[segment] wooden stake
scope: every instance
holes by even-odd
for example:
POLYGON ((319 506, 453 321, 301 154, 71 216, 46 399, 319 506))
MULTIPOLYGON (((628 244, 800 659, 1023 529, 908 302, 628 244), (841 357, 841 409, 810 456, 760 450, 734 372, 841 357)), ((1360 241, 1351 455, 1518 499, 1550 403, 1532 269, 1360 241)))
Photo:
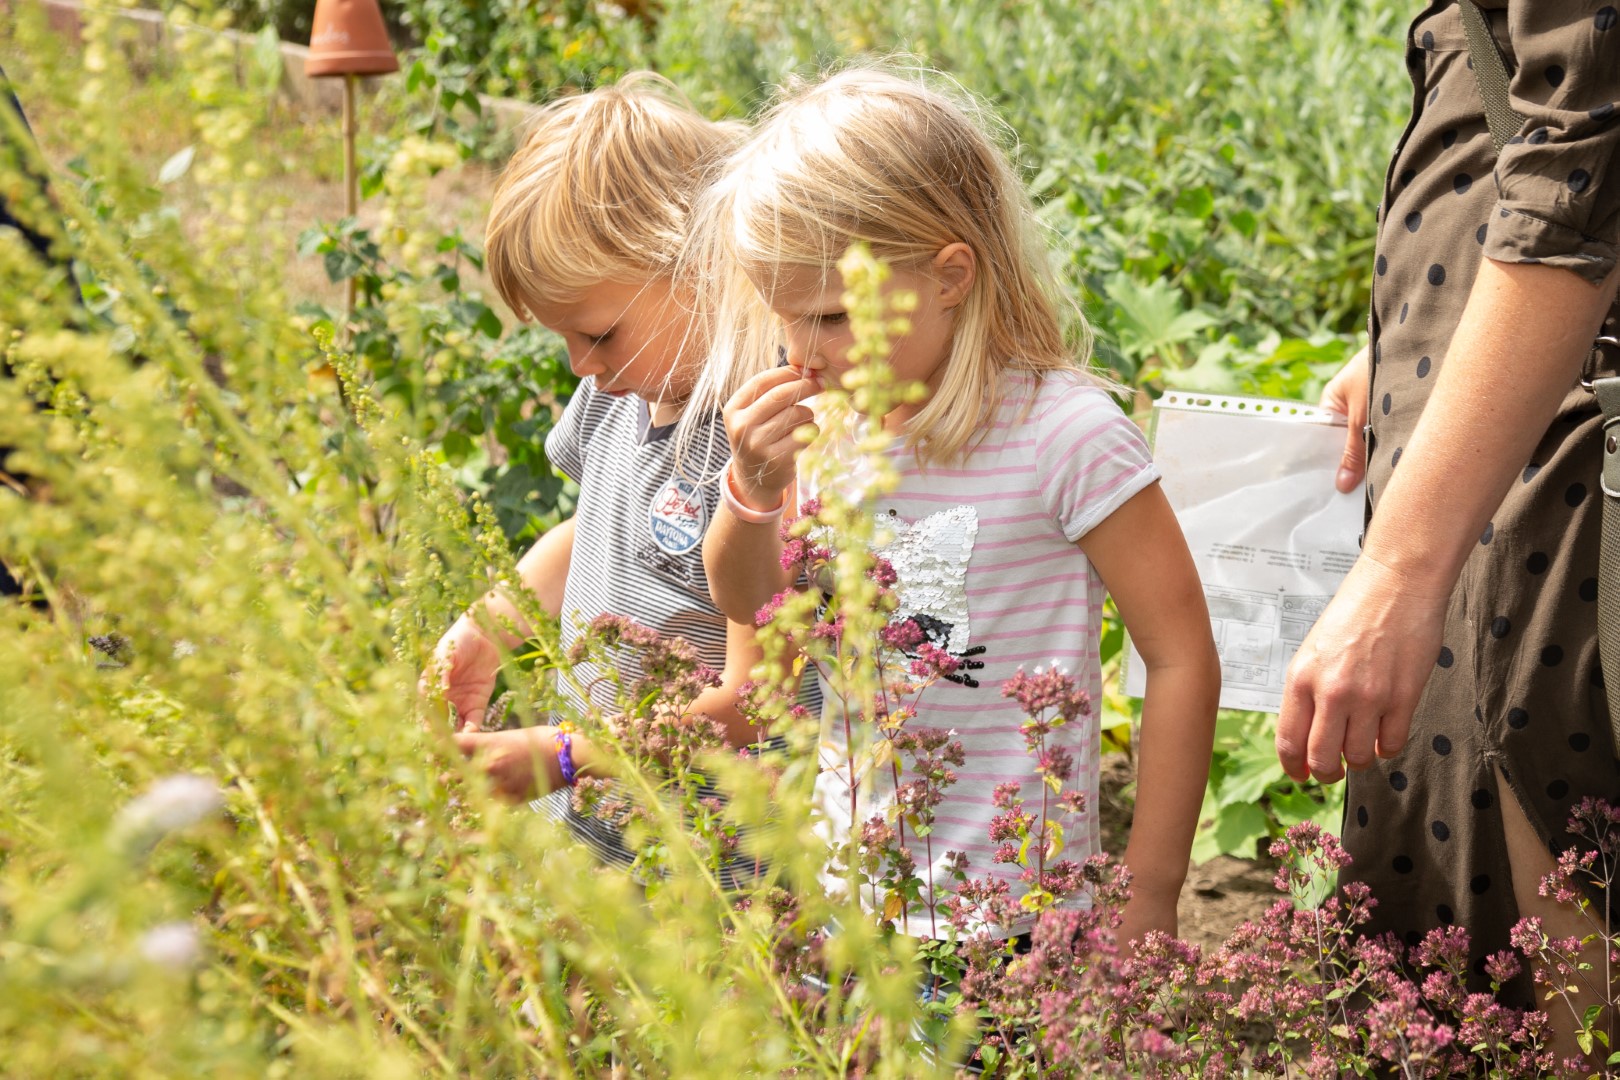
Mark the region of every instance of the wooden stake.
MULTIPOLYGON (((343 103, 342 128, 344 143, 345 216, 353 219, 358 213, 358 182, 356 168, 356 142, 357 132, 356 109, 356 75, 346 73, 343 84, 343 103)), ((346 324, 352 320, 357 298, 356 278, 351 276, 347 282, 346 324)))

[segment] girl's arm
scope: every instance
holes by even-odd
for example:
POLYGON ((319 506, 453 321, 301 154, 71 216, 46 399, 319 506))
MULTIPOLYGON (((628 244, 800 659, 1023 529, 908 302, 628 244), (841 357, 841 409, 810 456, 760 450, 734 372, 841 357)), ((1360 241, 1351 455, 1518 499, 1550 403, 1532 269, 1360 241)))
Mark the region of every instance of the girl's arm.
POLYGON ((1135 814, 1124 861, 1133 875, 1132 894, 1120 932, 1121 942, 1136 940, 1151 929, 1176 935, 1176 906, 1185 877, 1208 776, 1220 686, 1220 670, 1201 584, 1178 522, 1157 482, 1135 495, 1077 542, 1104 580, 1147 670, 1140 726, 1135 814))
MULTIPOLYGON (((457 620, 438 642, 431 665, 422 675, 422 692, 431 692, 436 679, 447 703, 455 707, 462 728, 477 729, 489 702, 500 666, 502 649, 513 649, 522 639, 507 629, 508 623, 524 635, 531 630, 519 609, 498 589, 492 590, 457 620)), ((571 558, 575 529, 572 517, 545 532, 518 561, 517 568, 521 584, 538 598, 542 609, 555 618, 561 611, 564 587, 571 558)))
MULTIPOLYGON (((1291 663, 1275 742, 1283 768, 1294 779, 1336 780, 1344 776, 1342 761, 1355 769, 1398 752, 1407 740, 1413 712, 1435 662, 1450 594, 1487 521, 1530 456, 1577 378, 1614 291, 1619 272, 1597 287, 1568 271, 1546 265, 1501 263, 1485 259, 1434 390, 1383 494, 1359 558, 1291 663)), ((1594 471, 1599 450, 1591 447, 1594 471)))
MULTIPOLYGON (((705 535, 703 549, 704 562, 712 600, 729 621, 753 625, 755 613, 774 596, 792 583, 791 575, 779 565, 783 545, 778 534, 779 522, 757 524, 740 520, 722 502, 705 535)), ((792 498, 791 486, 781 497, 792 498)))
MULTIPOLYGON (((802 445, 796 432, 813 421, 813 413, 800 401, 821 391, 818 377, 784 366, 755 375, 742 385, 722 410, 734 457, 720 482, 728 486, 730 497, 756 513, 791 508, 796 495, 795 462, 802 445)), ((782 548, 778 521, 756 522, 742 520, 723 499, 704 539, 704 561, 714 603, 728 619, 752 626, 756 611, 792 583, 791 575, 779 565, 782 548)))

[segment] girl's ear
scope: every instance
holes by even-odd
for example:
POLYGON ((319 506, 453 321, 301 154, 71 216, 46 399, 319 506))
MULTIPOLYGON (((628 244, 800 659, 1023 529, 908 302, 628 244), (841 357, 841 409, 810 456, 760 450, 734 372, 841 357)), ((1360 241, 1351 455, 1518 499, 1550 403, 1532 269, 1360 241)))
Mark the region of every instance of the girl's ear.
POLYGON ((938 300, 943 308, 949 309, 960 305, 969 293, 976 277, 976 256, 971 247, 961 242, 954 242, 941 249, 931 262, 931 268, 939 284, 938 300))

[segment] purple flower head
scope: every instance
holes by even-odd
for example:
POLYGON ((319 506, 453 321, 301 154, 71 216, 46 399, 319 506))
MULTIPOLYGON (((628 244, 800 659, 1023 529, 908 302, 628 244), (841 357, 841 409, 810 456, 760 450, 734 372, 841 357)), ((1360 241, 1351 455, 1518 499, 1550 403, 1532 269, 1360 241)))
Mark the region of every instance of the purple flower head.
POLYGON ((910 673, 919 678, 928 679, 947 677, 955 673, 960 665, 960 661, 943 649, 930 642, 926 642, 917 647, 916 657, 909 666, 910 673))
POLYGON ((891 621, 878 632, 879 641, 886 647, 900 652, 909 654, 926 640, 926 636, 915 620, 908 618, 891 621))
POLYGON ((881 589, 892 589, 898 581, 898 576, 891 563, 886 559, 880 556, 873 556, 873 563, 868 573, 871 580, 881 589))
POLYGON ((754 614, 755 627, 764 627, 773 620, 783 605, 792 596, 792 590, 785 590, 776 594, 754 614))
POLYGON ((1004 683, 1002 691, 1004 697, 1016 700, 1027 716, 1051 722, 1055 716, 1065 722, 1072 722, 1091 713, 1090 696, 1078 687, 1073 678, 1055 666, 1049 669, 1029 674, 1020 669, 1004 683))
POLYGON ((1036 770, 1041 775, 1065 781, 1072 777, 1074 769, 1074 754, 1066 748, 1055 747, 1046 750, 1037 757, 1036 770))

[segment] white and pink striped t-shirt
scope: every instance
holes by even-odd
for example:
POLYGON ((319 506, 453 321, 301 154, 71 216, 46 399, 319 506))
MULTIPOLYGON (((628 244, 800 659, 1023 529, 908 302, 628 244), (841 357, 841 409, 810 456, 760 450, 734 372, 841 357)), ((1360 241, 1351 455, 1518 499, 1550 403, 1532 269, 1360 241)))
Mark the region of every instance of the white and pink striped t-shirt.
MULTIPOLYGON (((944 900, 953 886, 943 867, 949 850, 968 854, 970 877, 992 875, 1009 881, 1015 898, 1024 893, 1017 867, 993 863, 989 827, 995 815, 991 792, 999 783, 1018 781, 1030 808, 1039 811, 1041 782, 1019 732, 1023 716, 1017 703, 1002 696, 1002 684, 1020 669, 1063 667, 1091 695, 1093 717, 1058 729, 1048 740, 1073 752, 1077 763, 1072 785, 1086 793, 1088 807, 1096 806, 1101 696, 1099 645, 1105 587, 1075 542, 1159 476, 1141 433, 1106 391, 1076 373, 1048 374, 1043 380, 1022 372, 1007 375, 1005 396, 991 425, 963 460, 920 468, 911 453, 898 445, 889 452, 901 476, 899 487, 873 509, 891 522, 896 536, 881 552, 897 569, 901 617, 913 616, 944 649, 968 661, 961 672, 970 682, 937 681, 922 693, 913 725, 955 730, 967 759, 940 807, 929 846, 906 830, 907 843, 925 883, 935 882, 936 919, 923 907, 910 910, 904 926, 913 935, 945 934, 944 900)), ((848 835, 850 786, 842 717, 835 712, 836 695, 824 686, 825 715, 817 802, 831 836, 848 835)), ((1083 860, 1099 849, 1095 814, 1063 815, 1053 811, 1067 838, 1062 857, 1083 860)), ((889 768, 859 784, 859 822, 887 810, 895 787, 889 768)), ((1028 924, 992 929, 997 935, 1023 933, 1028 924)))

